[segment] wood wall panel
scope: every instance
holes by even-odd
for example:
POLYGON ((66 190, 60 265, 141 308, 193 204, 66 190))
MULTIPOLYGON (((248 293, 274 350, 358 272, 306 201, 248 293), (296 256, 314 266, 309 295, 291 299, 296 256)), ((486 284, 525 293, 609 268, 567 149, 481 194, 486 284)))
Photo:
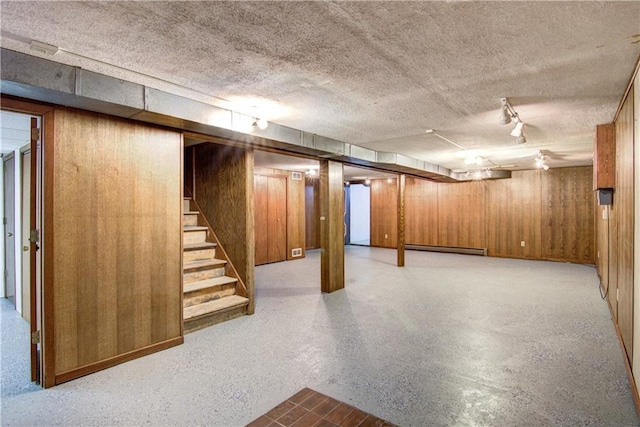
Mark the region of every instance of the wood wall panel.
MULTIPOLYGON (((512 179, 478 181, 451 184, 431 182, 415 178, 408 178, 406 186, 406 243, 415 244, 487 248, 489 256, 559 260, 583 263, 593 263, 595 258, 595 240, 593 211, 592 172, 590 166, 560 169, 523 171, 512 172, 512 179)), ((394 203, 389 196, 388 203, 394 203)))
POLYGON ((319 180, 316 178, 307 178, 305 184, 305 235, 306 249, 313 249, 320 248, 319 219, 320 214, 319 193, 319 180))
POLYGON ((405 224, 406 244, 438 245, 438 183, 416 178, 407 177, 406 182, 406 189, 405 224))
POLYGON ((370 219, 370 245, 380 247, 395 248, 397 245, 397 233, 398 229, 397 220, 397 207, 398 191, 395 179, 391 184, 385 179, 371 180, 370 219))
POLYGON ((592 168, 559 168, 550 170, 543 174, 543 200, 546 205, 542 210, 543 216, 542 240, 543 244, 542 258, 546 259, 576 262, 593 262, 595 245, 593 234, 594 226, 593 212, 594 194, 592 188, 592 168))
POLYGON ((616 123, 616 190, 614 195, 615 217, 617 228, 617 238, 615 242, 617 249, 617 285, 619 290, 618 303, 618 323, 620 331, 629 360, 632 360, 633 314, 633 283, 634 255, 633 251, 634 221, 634 124, 634 91, 632 87, 621 110, 616 123))
MULTIPOLYGON (((284 196, 286 203, 286 217, 283 217, 283 223, 286 227, 285 259, 290 260, 304 258, 306 249, 306 206, 305 182, 304 179, 298 180, 293 179, 291 171, 269 168, 259 168, 253 172, 258 176, 278 177, 285 180, 286 192, 284 196), (293 258, 292 253, 293 249, 298 249, 302 249, 302 256, 293 258)), ((256 211, 256 215, 260 216, 261 211, 256 211)), ((258 190, 256 187, 256 191, 267 191, 264 189, 258 190)), ((256 261, 257 265, 262 264, 256 261)))
POLYGON ((261 175, 254 175, 254 194, 255 202, 254 206, 255 212, 255 265, 267 264, 269 259, 268 248, 268 177, 261 175))
POLYGON ((204 143, 195 146, 196 151, 195 156, 195 184, 196 188, 195 197, 203 212, 226 251, 247 289, 249 299, 253 302, 255 257, 254 222, 254 196, 253 191, 254 183, 253 152, 245 149, 208 143, 204 143))
POLYGON ((438 240, 442 246, 468 247, 481 247, 485 241, 485 192, 484 181, 467 182, 438 186, 438 240))
POLYGON ((181 337, 182 325, 181 211, 182 189, 182 140, 180 134, 101 115, 58 109, 55 114, 55 145, 44 168, 50 167, 49 161, 54 160, 57 168, 46 176, 52 176, 53 218, 53 275, 56 378, 68 379, 105 367, 100 363, 128 354, 181 337))
POLYGON ((594 182, 593 189, 611 188, 615 188, 616 166, 615 158, 616 154, 615 143, 615 124, 597 125, 596 130, 594 149, 593 172, 594 182))
POLYGON ((287 260, 287 182, 286 178, 274 177, 267 177, 268 197, 267 222, 267 230, 268 240, 267 242, 268 262, 275 262, 287 260))
POLYGON ((291 178, 291 174, 289 171, 287 186, 287 260, 303 258, 305 256, 306 246, 305 239, 306 235, 305 196, 305 179, 295 180, 291 178), (302 257, 292 258, 292 251, 297 248, 302 249, 302 257))

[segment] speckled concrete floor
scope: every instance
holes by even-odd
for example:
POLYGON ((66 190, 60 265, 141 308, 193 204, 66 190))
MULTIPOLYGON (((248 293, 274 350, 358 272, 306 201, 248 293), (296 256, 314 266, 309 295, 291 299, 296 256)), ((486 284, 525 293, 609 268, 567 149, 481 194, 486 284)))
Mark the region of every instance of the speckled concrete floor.
POLYGON ((487 425, 501 426, 576 425, 622 426, 639 425, 615 332, 606 305, 599 297, 596 271, 590 266, 407 251, 407 268, 395 268, 395 251, 362 247, 348 247, 346 265, 347 289, 326 296, 319 292, 319 252, 310 252, 305 260, 261 266, 257 269, 256 314, 238 319, 187 335, 184 345, 109 369, 47 390, 39 390, 13 377, 28 373, 15 362, 15 351, 27 351, 6 341, 5 328, 16 328, 15 313, 2 309, 2 425, 210 425, 233 426, 246 424, 306 386, 402 426, 487 425))

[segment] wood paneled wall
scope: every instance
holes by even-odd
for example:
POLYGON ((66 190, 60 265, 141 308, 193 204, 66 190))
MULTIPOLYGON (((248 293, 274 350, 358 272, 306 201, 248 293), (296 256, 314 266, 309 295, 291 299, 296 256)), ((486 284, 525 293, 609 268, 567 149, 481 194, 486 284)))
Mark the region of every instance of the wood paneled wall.
POLYGON ((320 237, 319 230, 320 226, 319 221, 320 212, 319 195, 319 179, 314 177, 315 178, 306 178, 305 187, 305 235, 306 249, 313 249, 320 248, 320 237))
MULTIPOLYGON (((305 179, 295 180, 291 178, 291 171, 267 168, 261 168, 254 171, 256 175, 267 176, 277 176, 286 180, 286 259, 290 260, 304 257, 307 246, 305 242, 306 234, 306 208, 305 179), (292 257, 292 250, 298 248, 302 249, 302 257, 292 257)), ((260 197, 256 194, 256 198, 260 197)))
POLYGON ((398 191, 396 179, 390 183, 385 179, 371 180, 370 219, 370 242, 371 246, 393 248, 397 247, 397 238, 398 232, 397 217, 397 209, 398 191))
POLYGON ((264 175, 255 174, 254 179, 255 219, 255 265, 287 260, 287 181, 286 176, 264 175))
POLYGON ((632 88, 621 110, 616 123, 616 174, 614 200, 611 211, 616 230, 615 239, 611 240, 612 248, 615 253, 615 263, 618 293, 617 314, 619 328, 629 360, 632 360, 633 314, 633 284, 634 254, 633 250, 634 232, 634 113, 634 92, 632 88))
MULTIPOLYGON (((513 172, 511 179, 478 181, 451 184, 439 183, 413 178, 407 178, 406 191, 406 244, 416 244, 486 248, 490 256, 568 261, 582 263, 593 263, 595 247, 592 180, 592 167, 576 167, 555 169, 513 172)), ((390 205, 395 211, 396 199, 372 184, 372 200, 377 199, 376 203, 390 205)), ((372 211, 372 230, 374 220, 372 211)))
POLYGON ((46 184, 45 204, 54 210, 46 212, 45 248, 52 263, 45 266, 45 289, 54 293, 55 382, 59 383, 182 342, 182 221, 181 217, 182 183, 182 134, 96 114, 59 109, 55 113, 54 145, 46 147, 45 175, 49 180, 46 184))
POLYGON ((254 244, 254 199, 253 190, 254 182, 253 151, 240 148, 209 143, 195 145, 195 197, 205 216, 213 228, 221 243, 246 286, 251 308, 254 299, 254 244))

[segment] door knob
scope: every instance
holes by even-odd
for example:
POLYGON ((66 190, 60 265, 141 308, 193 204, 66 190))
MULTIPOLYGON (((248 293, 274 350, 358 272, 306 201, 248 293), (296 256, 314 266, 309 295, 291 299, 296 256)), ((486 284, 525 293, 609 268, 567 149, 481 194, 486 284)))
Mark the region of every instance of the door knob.
POLYGON ((13 233, 9 232, 7 234, 8 237, 12 237, 13 235, 13 233))

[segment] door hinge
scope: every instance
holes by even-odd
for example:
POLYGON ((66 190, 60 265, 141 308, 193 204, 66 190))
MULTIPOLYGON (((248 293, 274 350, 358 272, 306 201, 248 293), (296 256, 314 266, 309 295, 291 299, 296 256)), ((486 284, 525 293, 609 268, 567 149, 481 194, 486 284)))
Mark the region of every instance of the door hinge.
POLYGON ((32 128, 31 131, 31 140, 34 141, 39 141, 40 139, 40 129, 38 128, 32 128))
POLYGON ((29 241, 32 243, 38 243, 39 241, 39 230, 35 229, 36 230, 31 230, 30 235, 29 241))
POLYGON ((7 223, 7 217, 3 217, 3 225, 6 225, 7 223))
POLYGON ((34 344, 39 344, 41 340, 41 337, 40 330, 35 330, 37 331, 32 332, 31 337, 31 343, 34 344))

